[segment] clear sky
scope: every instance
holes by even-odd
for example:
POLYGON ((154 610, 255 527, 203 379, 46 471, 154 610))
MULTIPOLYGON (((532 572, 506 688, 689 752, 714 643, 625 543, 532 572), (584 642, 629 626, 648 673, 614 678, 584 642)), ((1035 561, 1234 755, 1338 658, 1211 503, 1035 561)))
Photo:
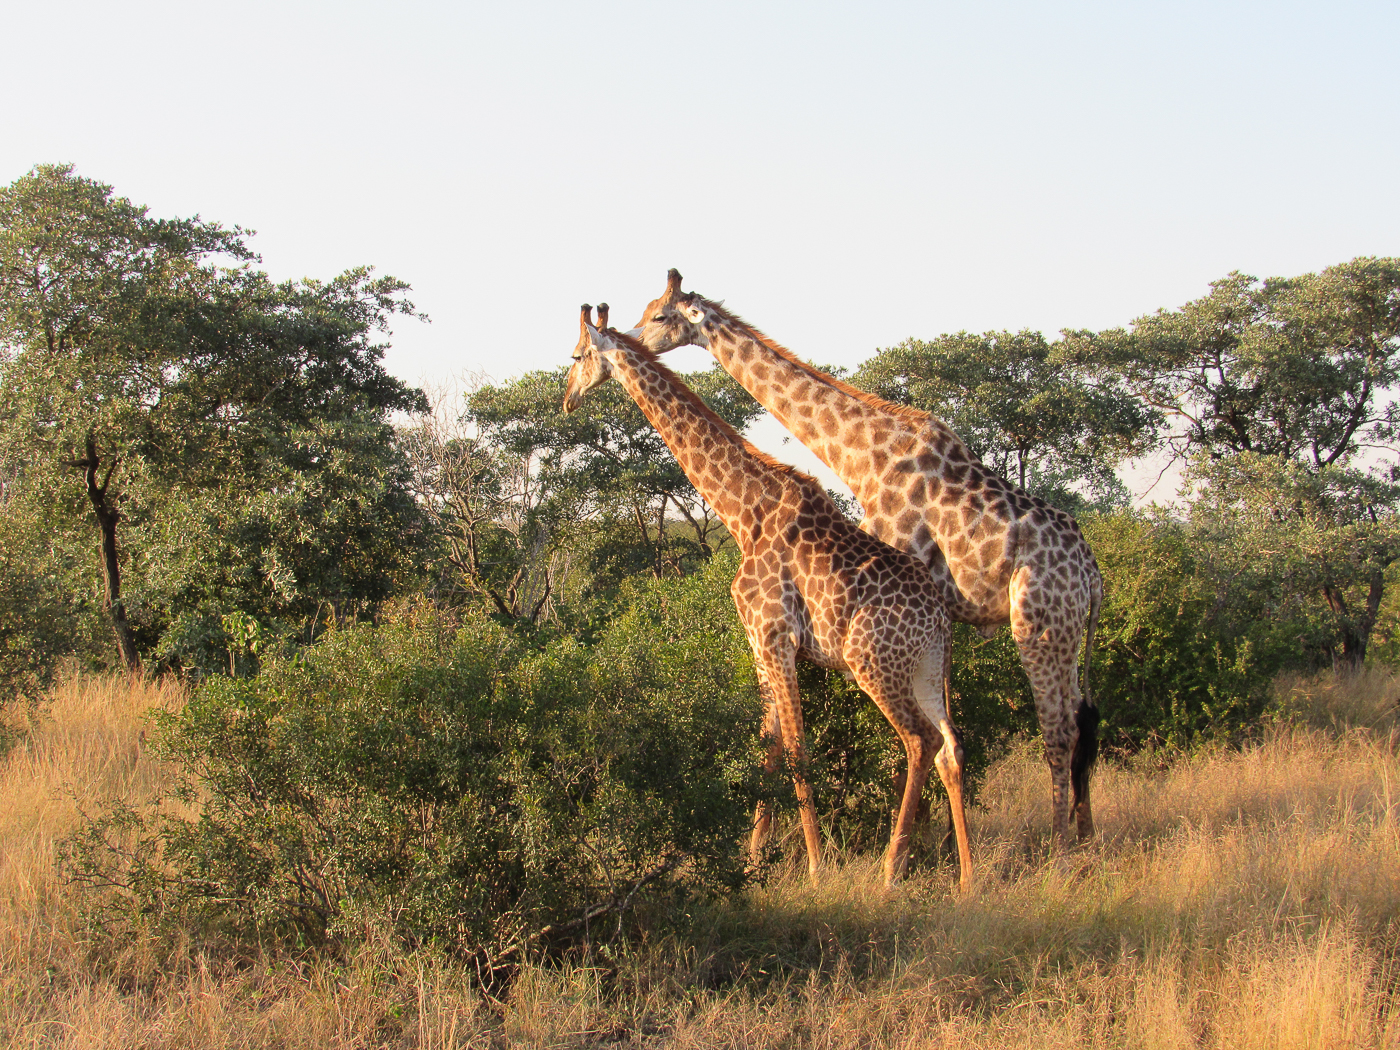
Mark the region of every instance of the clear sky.
POLYGON ((436 382, 472 369, 501 378, 566 362, 580 301, 610 301, 616 322, 631 324, 676 265, 692 289, 719 299, 808 359, 852 366, 883 345, 951 330, 1105 328, 1206 293, 1208 282, 1237 268, 1259 276, 1300 274, 1360 255, 1400 253, 1400 5, 1393 2, 1025 3, 630 3, 244 2, 235 4, 53 0, 5 7, 0 75, 0 183, 41 162, 70 162, 161 216, 195 214, 256 229, 265 267, 277 277, 328 276, 363 262, 409 281, 432 325, 400 324, 387 364, 409 382, 436 382))

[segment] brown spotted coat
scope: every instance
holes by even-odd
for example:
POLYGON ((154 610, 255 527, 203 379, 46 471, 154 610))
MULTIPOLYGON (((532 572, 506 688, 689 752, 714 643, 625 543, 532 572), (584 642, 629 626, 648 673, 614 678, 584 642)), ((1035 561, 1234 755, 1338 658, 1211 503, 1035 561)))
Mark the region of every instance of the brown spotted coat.
POLYGON ((681 290, 681 276, 672 269, 665 293, 649 305, 633 334, 655 353, 690 344, 707 347, 722 366, 850 487, 865 512, 860 528, 924 562, 953 620, 975 625, 987 636, 1008 622, 1033 690, 1052 780, 1052 825, 1058 842, 1069 843, 1069 816, 1073 809, 1080 841, 1094 834, 1087 779, 1097 748, 1097 709, 1081 695, 1076 659, 1088 623, 1087 657, 1102 595, 1102 578, 1091 550, 1072 517, 1021 490, 983 464, 948 426, 930 414, 889 403, 816 370, 715 302, 681 290))
MULTIPOLYGON (((948 792, 958 844, 963 886, 969 885, 971 865, 961 792, 962 750, 947 713, 945 693, 950 646, 948 618, 925 568, 919 561, 863 532, 845 518, 816 480, 759 452, 714 413, 646 348, 629 336, 591 325, 591 309, 585 307, 564 403, 566 412, 576 408, 585 394, 611 376, 621 382, 668 445, 692 483, 723 520, 743 555, 731 592, 755 658, 761 692, 767 704, 768 768, 774 771, 785 749, 791 759, 811 871, 819 864, 821 848, 811 790, 803 774, 806 759, 795 665, 798 657, 848 673, 876 703, 903 741, 909 762, 904 794, 885 860, 888 881, 904 873, 916 807, 931 764, 935 766, 948 792)), ((767 837, 771 814, 759 808, 751 846, 756 851, 767 837)))

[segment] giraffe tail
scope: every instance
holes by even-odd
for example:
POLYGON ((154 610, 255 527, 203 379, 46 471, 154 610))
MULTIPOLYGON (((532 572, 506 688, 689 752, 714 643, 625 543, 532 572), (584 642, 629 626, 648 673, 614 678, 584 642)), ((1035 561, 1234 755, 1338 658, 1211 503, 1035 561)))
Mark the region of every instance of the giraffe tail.
POLYGON ((1100 712, 1090 692, 1090 671, 1092 650, 1102 599, 1102 577, 1096 575, 1090 597, 1091 601, 1085 640, 1082 698, 1075 715, 1077 738, 1071 761, 1071 781, 1074 805, 1077 809, 1081 799, 1087 798, 1089 778, 1098 756, 1100 712))

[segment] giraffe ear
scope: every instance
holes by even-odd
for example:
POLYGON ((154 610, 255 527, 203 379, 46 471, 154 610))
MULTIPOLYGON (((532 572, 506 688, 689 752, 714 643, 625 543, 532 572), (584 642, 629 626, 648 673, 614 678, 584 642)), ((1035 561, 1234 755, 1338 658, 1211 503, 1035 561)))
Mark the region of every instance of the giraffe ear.
POLYGON ((692 302, 688 303, 680 303, 679 310, 684 317, 693 324, 699 324, 704 318, 704 311, 695 303, 692 302))

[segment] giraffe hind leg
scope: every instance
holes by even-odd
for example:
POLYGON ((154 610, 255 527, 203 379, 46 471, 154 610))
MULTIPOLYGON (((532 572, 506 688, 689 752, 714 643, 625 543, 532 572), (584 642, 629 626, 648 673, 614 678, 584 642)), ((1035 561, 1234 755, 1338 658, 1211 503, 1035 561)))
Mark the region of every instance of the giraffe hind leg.
POLYGON ((1064 646, 1048 632, 1023 640, 1018 635, 1017 646, 1032 688, 1051 778, 1053 838, 1058 849, 1071 847, 1070 818, 1072 807, 1072 767, 1077 735, 1072 700, 1078 689, 1071 691, 1075 669, 1074 648, 1070 646, 1067 658, 1064 646))
POLYGON ((1075 718, 1077 737, 1071 761, 1071 781, 1073 796, 1072 808, 1075 815, 1077 838, 1082 843, 1094 837, 1094 827, 1090 799, 1090 778, 1099 753, 1099 729, 1100 715, 1097 706, 1086 699, 1080 699, 1075 718))
POLYGON ((959 888, 966 893, 972 887, 972 868, 969 837, 966 819, 962 780, 964 757, 957 731, 946 718, 940 722, 938 727, 943 736, 943 745, 937 753, 934 762, 947 793, 951 832, 956 842, 959 864, 959 888))
POLYGON ((893 884, 905 874, 915 816, 933 759, 936 741, 933 727, 920 711, 911 677, 915 670, 902 647, 892 650, 887 639, 899 636, 896 612, 879 606, 868 606, 858 611, 849 624, 843 648, 844 659, 858 685, 877 706, 900 738, 906 753, 906 769, 898 813, 894 821, 884 863, 886 884, 893 884))
POLYGON ((899 668, 901 653, 891 654, 881 648, 878 616, 867 613, 853 621, 845 653, 861 687, 879 707, 905 745, 908 767, 900 809, 886 854, 885 869, 887 884, 899 880, 907 869, 910 838, 922 791, 931 767, 936 767, 948 793, 959 851, 962 887, 970 886, 970 858, 961 786, 962 757, 956 734, 947 717, 946 690, 949 644, 946 636, 929 639, 927 649, 899 668))
POLYGON ((972 888, 972 864, 963 793, 962 777, 964 758, 961 732, 951 724, 950 713, 952 641, 946 632, 935 640, 928 662, 920 669, 937 667, 941 672, 939 681, 929 681, 922 678, 916 681, 915 693, 924 716, 936 725, 943 738, 942 746, 935 757, 934 762, 946 791, 950 829, 950 834, 955 838, 958 852, 960 889, 965 892, 972 888))
MULTIPOLYGON (((770 756, 785 752, 792 764, 792 773, 807 853, 809 874, 815 876, 821 865, 822 847, 813 791, 806 777, 807 756, 804 741, 803 720, 795 668, 795 652, 789 648, 761 649, 755 648, 756 663, 762 664, 761 681, 767 682, 772 704, 772 717, 780 728, 778 752, 770 749, 770 756)), ((760 830, 756 823, 755 838, 760 830)), ((766 822, 763 829, 766 836, 766 822)))

